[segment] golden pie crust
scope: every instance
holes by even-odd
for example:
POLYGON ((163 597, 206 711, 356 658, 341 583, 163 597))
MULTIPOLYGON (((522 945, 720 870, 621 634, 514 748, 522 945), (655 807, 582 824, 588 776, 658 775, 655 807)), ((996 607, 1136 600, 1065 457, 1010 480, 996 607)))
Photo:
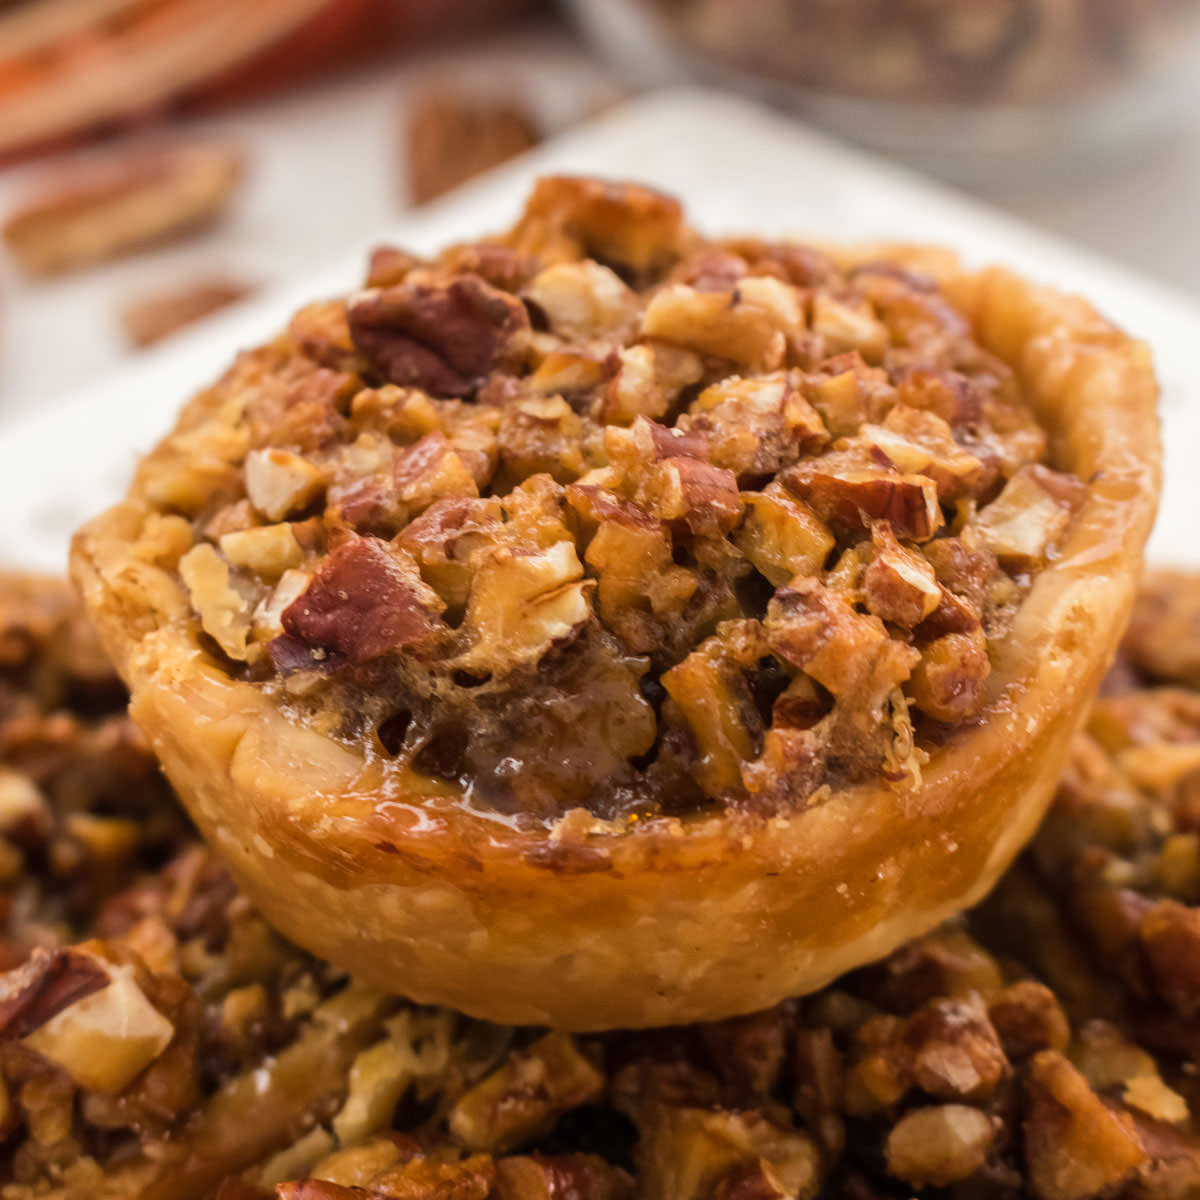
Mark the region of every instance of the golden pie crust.
MULTIPOLYGON (((369 982, 497 1022, 589 1030, 706 1021, 759 1009, 809 991, 919 935, 983 897, 1036 829, 1060 775, 1068 749, 1128 622, 1161 482, 1156 385, 1148 349, 1101 318, 1088 304, 995 268, 968 273, 949 255, 916 247, 889 247, 888 258, 932 270, 983 346, 1015 369, 1049 442, 1049 463, 1082 479, 1087 492, 1058 554, 1040 571, 993 656, 989 706, 933 751, 918 780, 899 787, 881 780, 840 787, 813 806, 766 816, 728 810, 616 826, 577 810, 536 828, 467 806, 454 786, 415 775, 289 719, 264 689, 232 677, 200 639, 188 597, 172 564, 148 551, 156 457, 147 460, 128 499, 89 523, 73 542, 72 572, 108 650, 132 690, 132 711, 205 838, 225 857, 238 883, 283 933, 369 982)), ((878 260, 879 247, 835 252, 842 264, 878 260)), ((184 421, 215 402, 201 394, 184 421)), ((220 445, 199 445, 194 453, 220 455, 220 445)))

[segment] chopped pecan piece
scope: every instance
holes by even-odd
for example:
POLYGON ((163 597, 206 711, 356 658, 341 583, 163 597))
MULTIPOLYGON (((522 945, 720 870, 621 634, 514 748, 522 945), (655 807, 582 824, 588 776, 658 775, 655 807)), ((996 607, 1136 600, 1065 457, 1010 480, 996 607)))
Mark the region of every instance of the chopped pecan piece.
POLYGON ((616 366, 611 355, 594 353, 590 350, 576 347, 563 347, 546 355, 528 380, 530 390, 540 396, 579 396, 588 394, 608 384, 616 366))
POLYGON ((832 435, 836 437, 854 436, 865 422, 880 422, 897 400, 896 391, 890 382, 887 372, 877 367, 869 367, 858 352, 850 352, 827 360, 821 364, 820 375, 806 378, 806 396, 821 416, 832 435))
POLYGON ((316 662, 357 665, 430 638, 438 629, 441 600, 422 581, 414 565, 403 552, 390 550, 381 540, 369 537, 355 537, 338 546, 324 561, 300 597, 285 609, 280 620, 287 635, 309 650, 316 662))
POLYGON ((596 1154, 570 1154, 547 1156, 536 1154, 528 1156, 509 1156, 496 1161, 496 1177, 493 1194, 497 1200, 632 1200, 634 1193, 634 1179, 625 1171, 612 1165, 596 1154))
POLYGON ((682 207, 674 198, 638 185, 609 183, 593 179, 558 176, 541 178, 536 184, 514 235, 518 248, 540 249, 552 243, 556 234, 576 241, 574 252, 639 274, 670 262, 679 254, 686 232, 682 207))
POLYGON ((416 256, 398 247, 383 245, 372 250, 369 257, 365 286, 369 288, 385 288, 401 283, 410 271, 421 265, 421 260, 416 256))
POLYGON ((988 1014, 1009 1059, 1016 1062, 1042 1050, 1066 1051, 1070 1037, 1070 1027, 1057 997, 1048 987, 1034 980, 1023 980, 1010 985, 989 1000, 988 1014))
POLYGON ((741 515, 741 499, 738 492, 736 478, 732 472, 688 456, 672 456, 664 459, 656 465, 644 489, 644 497, 652 512, 663 521, 682 521, 695 533, 726 532, 735 527, 741 515))
POLYGON ((913 670, 908 690, 915 705, 936 720, 947 722, 959 721, 977 711, 984 700, 984 687, 991 670, 983 631, 977 627, 970 633, 948 633, 925 646, 913 670))
POLYGON ((604 1092, 605 1078, 569 1035, 556 1032, 547 1034, 523 1050, 513 1051, 502 1065, 463 1095, 456 1103, 447 1118, 451 1134, 468 1149, 500 1154, 547 1130, 561 1114, 594 1100, 604 1092))
POLYGON ((250 569, 269 579, 276 579, 289 569, 299 566, 303 553, 292 526, 288 522, 227 532, 219 536, 220 553, 232 566, 250 569))
POLYGON ((662 685, 678 707, 691 730, 699 752, 694 774, 709 796, 727 795, 741 788, 741 766, 755 755, 755 736, 761 725, 740 663, 730 652, 730 647, 718 636, 709 639, 661 677, 662 685))
POLYGON ((117 965, 86 945, 68 950, 36 954, 27 965, 4 978, 0 1010, 4 1037, 19 1037, 24 1045, 64 1070, 80 1087, 112 1094, 122 1091, 165 1050, 175 1035, 174 1025, 149 1001, 131 965, 117 965))
POLYGON ((252 289, 249 284, 225 278, 193 281, 139 299, 123 307, 120 314, 121 323, 129 342, 139 347, 151 345, 247 296, 252 289))
POLYGON ((406 146, 408 191, 414 204, 424 204, 533 147, 540 139, 535 121, 526 106, 514 99, 478 97, 438 90, 421 96, 407 108, 406 146))
POLYGON ((402 531, 398 543, 416 557, 424 578, 451 608, 465 605, 473 575, 472 561, 476 552, 484 548, 500 524, 495 501, 463 499, 438 500, 402 531))
POLYGON ((367 290, 353 299, 346 310, 352 340, 372 369, 390 383, 419 387, 439 396, 466 396, 484 383, 491 372, 517 365, 524 355, 529 329, 528 313, 518 299, 495 288, 476 275, 464 273, 442 286, 407 282, 390 288, 367 290))
POLYGON ((701 380, 703 367, 699 357, 691 351, 651 340, 617 351, 620 365, 602 400, 601 415, 605 421, 614 424, 627 424, 640 415, 655 419, 666 416, 682 389, 701 380))
POLYGON ((1200 1010, 1200 909, 1192 908, 1171 900, 1162 900, 1141 919, 1140 938, 1160 993, 1170 1006, 1185 1017, 1194 1017, 1200 1010))
POLYGON ((179 559, 179 573, 188 591, 190 601, 199 618, 204 632, 214 639, 224 652, 235 660, 244 660, 247 655, 247 640, 250 630, 253 606, 248 587, 240 589, 238 580, 231 576, 228 564, 210 543, 200 543, 179 559))
POLYGON ((824 338, 828 353, 833 356, 855 351, 870 363, 879 363, 890 342, 888 328, 878 317, 869 303, 864 300, 839 299, 825 292, 818 292, 813 299, 811 328, 824 338))
MULTIPOLYGON (((585 560, 598 574, 596 601, 601 619, 637 653, 651 653, 660 645, 662 632, 657 621, 647 620, 646 613, 668 620, 681 611, 698 587, 698 580, 690 570, 674 563, 670 535, 665 526, 631 503, 604 512, 585 554, 585 560)), ((574 488, 569 493, 573 504, 586 506, 586 489, 574 488)))
POLYGON ((247 493, 253 506, 271 521, 280 521, 291 514, 304 508, 318 496, 324 481, 321 470, 299 455, 283 449, 253 450, 246 458, 245 475, 247 493))
POLYGON ((419 1155, 407 1161, 386 1169, 369 1180, 365 1196, 373 1200, 378 1196, 395 1200, 486 1200, 493 1188, 496 1174, 494 1161, 488 1155, 472 1155, 460 1161, 439 1161, 435 1158, 419 1155))
POLYGON ((986 480, 984 463, 958 445, 948 424, 935 414, 900 404, 892 409, 880 425, 864 424, 855 440, 875 452, 882 454, 902 473, 928 476, 936 484, 940 501, 949 502, 977 492, 986 480))
POLYGON ((765 1183, 767 1196, 785 1196, 800 1200, 814 1200, 820 1187, 820 1156, 809 1135, 777 1124, 761 1113, 660 1104, 649 1107, 639 1120, 642 1135, 638 1149, 639 1174, 644 1195, 689 1200, 719 1195, 728 1199, 756 1197, 765 1183), (760 1172, 756 1187, 745 1176, 745 1172, 760 1172))
POLYGON ((328 369, 341 372, 353 372, 356 367, 356 354, 347 318, 346 305, 340 300, 314 302, 298 310, 289 323, 289 331, 302 353, 313 361, 328 369))
POLYGON ((1011 1071, 996 1031, 982 1006, 971 1000, 933 1000, 907 1020, 902 1037, 906 1050, 911 1053, 910 1068, 914 1083, 928 1094, 944 1099, 977 1098, 990 1095, 1011 1071))
POLYGON ((971 524, 982 547, 992 552, 1003 564, 1020 569, 1037 567, 1051 555, 1065 534, 1086 491, 1085 485, 1072 476, 1067 476, 1036 464, 1022 469, 1010 479, 999 496, 982 510, 971 524))
POLYGON ((242 176, 242 155, 233 148, 215 145, 195 145, 124 156, 49 181, 38 193, 28 198, 4 223, 3 238, 17 262, 29 275, 47 275, 109 259, 182 234, 214 221, 226 206, 242 176))
POLYGON ((582 443, 583 423, 567 402, 560 396, 535 397, 519 401, 504 411, 497 434, 502 470, 515 478, 526 478, 543 472, 562 482, 570 481, 582 473, 585 466, 582 443))
POLYGON ((806 504, 792 498, 775 482, 762 493, 742 493, 744 519, 735 536, 736 545, 761 574, 775 587, 781 587, 797 576, 813 576, 821 572, 836 541, 827 527, 806 504))
POLYGON ((912 648, 892 640, 879 619, 857 613, 845 599, 815 579, 803 577, 778 590, 769 605, 764 627, 772 650, 817 681, 836 697, 849 695, 867 687, 873 693, 884 692, 907 680, 918 655, 912 648))
POLYGON ((882 619, 910 628, 919 624, 929 616, 941 601, 942 593, 932 567, 923 556, 900 545, 886 522, 878 522, 871 528, 876 554, 863 572, 862 595, 868 610, 882 619))
POLYGON ((995 1127, 991 1119, 978 1109, 956 1103, 916 1109, 904 1116, 893 1128, 887 1137, 886 1150, 889 1173, 915 1186, 945 1187, 969 1178, 984 1167, 995 1138, 995 1127))
POLYGON ((699 353, 729 360, 751 371, 771 371, 782 365, 786 349, 786 338, 779 328, 774 314, 734 292, 704 292, 682 285, 671 285, 655 293, 642 316, 641 336, 659 339, 699 353))
POLYGON ((828 441, 828 434, 820 417, 803 396, 791 373, 781 372, 762 377, 729 379, 708 387, 690 407, 685 426, 703 435, 709 445, 709 457, 714 464, 734 471, 738 476, 774 474, 803 455, 816 451, 828 441))
POLYGON ((582 582, 583 570, 572 541, 560 541, 541 551, 517 551, 502 547, 485 551, 477 562, 471 585, 464 627, 470 638, 470 648, 461 658, 463 669, 493 670, 542 656, 556 641, 566 638, 591 618, 590 583, 582 582))
POLYGON ((852 451, 836 451, 821 458, 801 462, 785 471, 780 477, 787 488, 809 504, 820 517, 836 529, 853 530, 868 527, 874 520, 887 520, 898 539, 928 541, 944 523, 935 483, 924 475, 903 474, 888 466, 873 464, 852 451))
POLYGON ((444 433, 437 431, 427 435, 396 456, 393 471, 397 498, 413 516, 423 511, 437 500, 455 497, 473 497, 479 495, 475 479, 444 433))
POLYGON ((1072 1065, 1057 1051, 1043 1051, 1032 1058, 1025 1084, 1026 1112, 1023 1124, 1027 1167, 1036 1200, 1084 1200, 1117 1188, 1147 1162, 1148 1157, 1138 1139, 1129 1117, 1106 1106, 1072 1065))
POLYGON ((617 331, 633 317, 635 310, 635 295, 612 270, 590 259, 574 263, 560 263, 549 266, 530 281, 523 293, 545 316, 552 332, 566 339, 584 339, 617 331))
POLYGON ((72 948, 48 950, 38 946, 24 964, 0 976, 0 1036, 9 1039, 23 1038, 41 1027, 59 1012, 87 996, 108 986, 109 980, 108 965, 95 955, 72 948))

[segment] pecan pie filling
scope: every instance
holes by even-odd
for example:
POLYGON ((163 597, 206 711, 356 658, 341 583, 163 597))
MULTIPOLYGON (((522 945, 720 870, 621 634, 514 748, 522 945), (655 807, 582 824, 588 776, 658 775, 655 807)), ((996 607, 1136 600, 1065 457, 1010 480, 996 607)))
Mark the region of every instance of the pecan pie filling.
POLYGON ((543 179, 511 233, 424 260, 391 248, 374 254, 365 291, 300 310, 284 337, 243 355, 216 388, 216 411, 236 452, 219 463, 189 453, 187 417, 153 483, 163 539, 185 549, 178 568, 205 639, 232 675, 274 692, 297 719, 423 777, 455 783, 478 809, 550 819, 579 806, 607 819, 728 807, 773 814, 819 799, 823 789, 874 777, 918 779, 925 755, 991 704, 990 663, 1036 573, 1054 557, 1086 489, 1077 477, 1060 471, 1011 367, 987 350, 932 277, 890 261, 845 266, 813 247, 746 239, 706 240, 689 229, 675 200, 639 187, 543 179))

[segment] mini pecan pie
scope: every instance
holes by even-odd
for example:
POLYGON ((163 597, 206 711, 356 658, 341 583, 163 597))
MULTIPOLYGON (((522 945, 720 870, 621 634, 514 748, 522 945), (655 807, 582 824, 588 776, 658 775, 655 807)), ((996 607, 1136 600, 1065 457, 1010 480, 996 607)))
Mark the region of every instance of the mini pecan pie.
POLYGON ((133 696, 133 712, 197 822, 268 916, 305 947, 408 995, 507 1022, 599 1028, 729 1016, 808 989, 926 929, 981 896, 1032 832, 1128 615, 1159 485, 1156 390, 1148 354, 1085 305, 995 269, 969 275, 948 255, 910 249, 830 252, 748 239, 709 242, 689 229, 675 200, 641 188, 557 177, 541 181, 512 232, 423 261, 391 248, 374 256, 366 291, 306 307, 274 342, 242 355, 143 463, 128 498, 79 533, 74 575, 133 696))

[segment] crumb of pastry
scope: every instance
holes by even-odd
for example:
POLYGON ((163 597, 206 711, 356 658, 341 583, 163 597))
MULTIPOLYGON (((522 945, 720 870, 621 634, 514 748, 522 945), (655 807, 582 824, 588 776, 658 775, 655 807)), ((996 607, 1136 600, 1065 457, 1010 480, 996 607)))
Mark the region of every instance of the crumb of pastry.
POLYGON ((392 248, 375 253, 364 291, 302 308, 283 337, 243 356, 144 466, 134 492, 186 520, 190 546, 177 562, 201 634, 232 675, 273 691, 293 714, 421 774, 458 783, 476 806, 550 819, 580 805, 607 819, 733 805, 757 812, 781 811, 831 787, 875 777, 916 781, 929 748, 980 716, 988 703, 991 662, 1033 580, 1067 537, 1085 485, 1057 469, 1013 369, 984 348, 933 278, 890 260, 843 266, 815 247, 742 238, 707 240, 689 228, 676 200, 638 186, 549 177, 538 184, 520 221, 506 236, 453 247, 430 261, 392 248), (194 456, 197 438, 220 444, 220 462, 194 456))
MULTIPOLYGON (((716 1024, 588 1036, 501 1027, 380 994, 304 954, 273 934, 208 850, 182 836, 165 866, 135 858, 119 891, 101 889, 69 925, 43 928, 38 903, 8 902, 8 939, 24 948, 0 981, 0 1068, 7 1099, 1 1181, 10 1200, 76 1196, 310 1200, 541 1200, 570 1193, 586 1200, 766 1196, 829 1200, 942 1200, 946 1195, 997 1200, 1156 1200, 1200 1189, 1200 1096, 1194 1072, 1200 1045, 1200 876, 1194 782, 1200 770, 1200 696, 1181 680, 1122 671, 1096 706, 1041 834, 985 905, 810 996, 716 1024)), ((95 670, 89 652, 65 660, 47 630, 78 623, 60 585, 22 585, 15 607, 0 580, 0 647, 26 646, 20 673, 7 674, 0 748, 21 713, 94 721, 61 681, 95 670)), ((0 829, 0 846, 23 861, 14 878, 47 890, 41 905, 63 906, 62 881, 44 885, 24 826, 0 829)), ((55 752, 60 775, 91 766, 84 744, 64 741, 55 752)), ((112 801, 96 791, 76 796, 74 814, 98 818, 112 801)), ((33 787, 36 775, 2 751, 4 767, 33 787)), ((1180 654, 1197 652, 1195 630, 1180 654)))
POLYGON ((142 347, 153 344, 245 297, 253 290, 249 284, 226 277, 214 277, 210 279, 193 280, 141 296, 121 308, 120 321, 126 337, 133 346, 142 347))
POLYGON ((541 140, 538 125, 526 103, 517 94, 488 95, 440 85, 420 93, 405 104, 404 147, 408 195, 413 204, 425 204, 457 186, 532 148, 541 140))
POLYGON ((243 175, 243 154, 232 147, 214 144, 197 144, 121 154, 88 162, 52 176, 19 203, 3 224, 3 239, 13 259, 30 276, 52 275, 121 256, 153 244, 173 239, 216 221, 228 206, 243 175))

